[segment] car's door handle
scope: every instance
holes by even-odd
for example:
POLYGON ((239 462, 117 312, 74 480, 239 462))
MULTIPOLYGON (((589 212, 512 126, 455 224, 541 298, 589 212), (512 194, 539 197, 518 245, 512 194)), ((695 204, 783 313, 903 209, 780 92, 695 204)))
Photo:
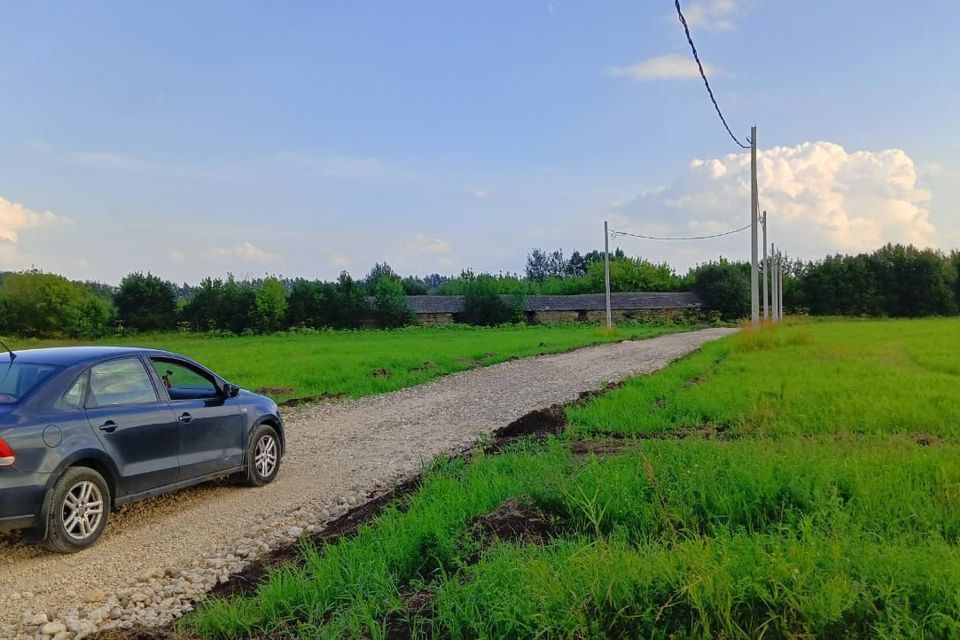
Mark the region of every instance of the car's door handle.
POLYGON ((183 414, 178 417, 178 421, 184 424, 189 424, 192 420, 192 416, 188 412, 184 412, 183 414))
POLYGON ((105 432, 110 433, 114 432, 119 426, 112 420, 108 420, 98 428, 105 432))

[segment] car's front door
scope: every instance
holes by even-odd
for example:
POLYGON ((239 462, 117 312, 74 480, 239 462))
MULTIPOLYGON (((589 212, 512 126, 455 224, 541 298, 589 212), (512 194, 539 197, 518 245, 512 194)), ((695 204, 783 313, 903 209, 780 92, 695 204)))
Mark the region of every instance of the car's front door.
POLYGON ((143 362, 139 357, 126 357, 100 363, 90 367, 85 406, 86 418, 106 451, 113 459, 120 475, 120 480, 124 494, 135 494, 176 482, 179 468, 177 435, 178 426, 173 412, 166 402, 162 402, 154 383, 143 362))
POLYGON ((178 422, 180 480, 191 480, 241 465, 243 453, 243 420, 238 401, 224 396, 209 373, 193 366, 187 362, 172 358, 155 357, 150 360, 169 398, 170 406, 178 422))

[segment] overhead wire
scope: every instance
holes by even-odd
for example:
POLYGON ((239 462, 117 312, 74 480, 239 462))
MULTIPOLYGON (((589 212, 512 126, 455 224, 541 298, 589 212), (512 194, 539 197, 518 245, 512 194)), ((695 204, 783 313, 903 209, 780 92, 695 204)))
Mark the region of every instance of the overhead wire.
POLYGON ((684 30, 687 39, 710 99, 724 127, 729 135, 738 146, 744 149, 749 149, 750 145, 742 143, 734 134, 728 124, 718 104, 708 80, 691 35, 688 24, 682 12, 679 0, 675 0, 675 5, 678 16, 684 30))
POLYGON ((748 224, 742 227, 715 234, 696 236, 656 236, 646 235, 614 230, 610 230, 611 237, 622 236, 632 237, 649 240, 670 241, 703 240, 721 237, 744 231, 750 228, 752 224, 748 224))

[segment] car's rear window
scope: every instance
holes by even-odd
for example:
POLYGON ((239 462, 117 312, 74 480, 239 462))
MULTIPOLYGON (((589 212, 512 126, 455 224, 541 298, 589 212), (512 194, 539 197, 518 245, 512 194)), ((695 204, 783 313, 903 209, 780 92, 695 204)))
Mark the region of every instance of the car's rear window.
POLYGON ((9 360, 5 362, 0 361, 0 404, 10 404, 18 402, 24 398, 60 368, 56 365, 27 363, 15 361, 11 364, 9 360))

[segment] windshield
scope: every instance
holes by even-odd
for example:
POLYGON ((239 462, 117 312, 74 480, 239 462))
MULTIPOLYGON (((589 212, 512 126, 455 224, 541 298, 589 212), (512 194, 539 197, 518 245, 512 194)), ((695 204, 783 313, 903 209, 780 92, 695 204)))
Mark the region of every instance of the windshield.
POLYGON ((10 404, 18 402, 44 381, 60 367, 54 365, 25 363, 15 361, 11 364, 7 358, 6 361, 0 360, 0 404, 10 404))

